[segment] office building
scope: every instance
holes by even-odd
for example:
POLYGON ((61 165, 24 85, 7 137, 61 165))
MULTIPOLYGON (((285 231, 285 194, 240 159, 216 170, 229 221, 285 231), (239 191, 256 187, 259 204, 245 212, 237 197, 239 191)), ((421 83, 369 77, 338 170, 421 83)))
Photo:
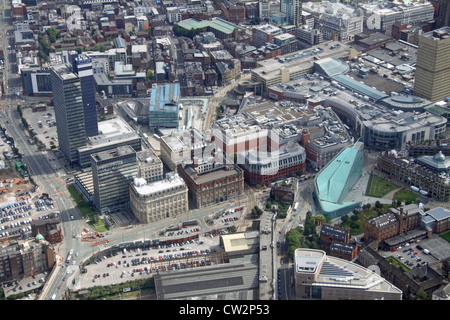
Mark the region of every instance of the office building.
POLYGON ((203 152, 208 145, 208 141, 204 140, 204 137, 202 133, 196 129, 190 129, 177 132, 171 132, 170 134, 162 136, 160 140, 161 159, 171 171, 175 171, 178 165, 182 163, 187 163, 195 157, 202 158, 203 152))
POLYGON ((244 175, 246 182, 253 186, 260 185, 260 186, 267 185, 276 181, 287 178, 294 174, 304 174, 306 157, 305 149, 293 140, 280 147, 280 149, 272 152, 268 152, 252 150, 245 153, 245 162, 241 166, 244 170, 244 175))
POLYGON ((156 84, 153 84, 150 100, 149 113, 149 126, 151 129, 160 128, 179 128, 179 111, 178 104, 180 92, 178 83, 169 83, 160 85, 156 84))
POLYGON ((84 111, 80 78, 74 73, 70 71, 68 67, 64 64, 57 64, 50 68, 55 113, 55 117, 57 124, 57 130, 59 146, 61 151, 68 160, 71 165, 78 161, 78 149, 86 145, 86 135, 84 111))
POLYGON ((323 35, 324 39, 331 40, 338 40, 344 42, 349 42, 354 40, 354 36, 363 32, 364 17, 358 10, 348 5, 339 2, 321 1, 320 3, 316 2, 305 2, 302 7, 303 11, 311 14, 314 19, 315 26, 320 30, 323 35))
POLYGON ((212 161, 206 161, 203 163, 197 163, 185 166, 181 165, 178 166, 178 171, 180 175, 185 181, 189 189, 189 197, 192 204, 195 208, 201 208, 238 197, 244 193, 244 172, 236 165, 223 163, 212 161))
POLYGON ((36 67, 32 67, 28 68, 22 68, 20 71, 21 75, 21 79, 23 94, 27 96, 52 96, 52 90, 50 72, 48 68, 36 67))
POLYGON ((422 226, 428 230, 432 230, 435 233, 442 233, 448 231, 450 228, 450 210, 442 207, 438 207, 430 210, 426 212, 424 216, 422 216, 421 226, 422 226))
POLYGON ((415 93, 419 96, 427 99, 433 102, 444 100, 449 97, 450 87, 450 54, 450 27, 445 27, 426 33, 422 34, 419 38, 414 89, 415 93))
POLYGON ((159 157, 155 154, 153 150, 149 149, 137 152, 137 164, 138 172, 137 174, 138 178, 142 178, 146 180, 147 183, 163 179, 163 164, 159 157))
POLYGON ((263 24, 265 25, 261 25, 253 26, 252 31, 252 37, 253 45, 257 48, 258 48, 267 44, 265 43, 273 43, 274 41, 274 36, 278 35, 283 33, 283 32, 280 28, 270 24, 263 24))
POLYGON ((367 28, 370 30, 379 30, 384 32, 388 35, 390 35, 395 22, 399 22, 402 24, 413 25, 417 25, 421 23, 427 23, 433 20, 435 11, 435 9, 430 2, 432 1, 422 1, 407 2, 401 1, 394 3, 390 6, 380 6, 374 3, 368 2, 359 4, 360 9, 364 12, 367 28))
POLYGON ((402 291, 374 272, 355 263, 338 258, 329 256, 322 250, 300 248, 296 250, 294 254, 295 264, 295 290, 297 299, 302 300, 402 300, 402 291))
POLYGON ((432 0, 428 1, 435 7, 435 16, 436 26, 437 28, 441 28, 446 26, 450 26, 450 1, 448 0, 432 0))
POLYGON ((409 157, 404 155, 400 152, 390 152, 384 151, 379 156, 377 160, 377 165, 381 171, 395 179, 405 183, 409 186, 417 187, 427 193, 426 194, 439 201, 450 201, 450 179, 445 172, 440 171, 439 168, 446 168, 446 163, 448 166, 448 158, 438 153, 431 158, 423 158, 419 161, 409 161, 409 157))
POLYGON ((78 149, 78 164, 84 168, 91 166, 91 160, 90 155, 96 153, 119 147, 128 145, 132 147, 136 152, 141 151, 142 145, 141 147, 142 140, 139 134, 125 121, 119 117, 118 117, 102 121, 98 123, 98 133, 97 135, 86 138, 86 144, 82 147, 78 149))
POLYGON ((136 151, 130 146, 117 147, 117 148, 97 153, 91 155, 94 190, 93 202, 98 211, 103 214, 125 209, 129 207, 129 185, 137 175, 136 151))
POLYGON ((79 54, 75 51, 64 51, 62 54, 64 61, 71 71, 75 73, 79 77, 81 85, 85 124, 86 137, 96 136, 98 133, 97 114, 96 109, 95 88, 92 65, 92 60, 87 54, 79 54))
POLYGON ((347 213, 361 206, 361 202, 344 201, 348 194, 360 177, 362 173, 363 163, 363 153, 364 143, 358 142, 344 149, 329 163, 318 173, 314 179, 314 198, 316 199, 321 211, 324 215, 328 215, 332 219, 347 213))
POLYGON ((302 0, 281 0, 280 2, 280 6, 281 12, 287 14, 289 23, 299 28, 302 24, 302 0))
POLYGON ((170 219, 175 218, 188 211, 188 189, 184 180, 175 172, 168 172, 165 179, 148 183, 142 178, 136 178, 130 185, 130 202, 132 211, 136 218, 142 223, 149 223, 165 219, 170 219))

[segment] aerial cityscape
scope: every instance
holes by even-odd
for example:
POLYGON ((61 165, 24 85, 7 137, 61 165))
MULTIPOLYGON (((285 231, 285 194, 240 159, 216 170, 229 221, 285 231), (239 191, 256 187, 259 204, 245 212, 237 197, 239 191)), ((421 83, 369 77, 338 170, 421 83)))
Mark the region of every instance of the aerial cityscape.
POLYGON ((1 0, 0 59, 0 300, 144 300, 229 301, 221 310, 183 307, 175 311, 182 315, 272 314, 268 300, 450 300, 450 0, 134 0, 1 0), (260 301, 244 309, 232 301, 260 301))

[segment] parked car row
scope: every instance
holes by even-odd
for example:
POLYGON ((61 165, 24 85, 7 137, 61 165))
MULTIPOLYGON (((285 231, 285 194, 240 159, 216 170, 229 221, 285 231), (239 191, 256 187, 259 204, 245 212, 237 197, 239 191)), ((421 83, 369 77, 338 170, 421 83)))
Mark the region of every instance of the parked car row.
POLYGON ((166 232, 165 235, 167 237, 169 237, 177 235, 182 235, 192 233, 199 232, 200 230, 200 228, 192 228, 190 229, 182 229, 182 230, 166 232))
POLYGON ((44 211, 55 208, 54 207, 53 202, 49 200, 44 200, 40 199, 36 201, 35 204, 38 211, 44 211))

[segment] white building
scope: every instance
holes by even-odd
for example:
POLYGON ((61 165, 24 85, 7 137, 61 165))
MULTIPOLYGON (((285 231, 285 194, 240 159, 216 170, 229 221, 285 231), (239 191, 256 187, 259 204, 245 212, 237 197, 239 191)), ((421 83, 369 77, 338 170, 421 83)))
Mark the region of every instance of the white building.
POLYGON ((327 1, 320 2, 305 2, 302 7, 303 11, 307 12, 313 15, 316 29, 317 27, 323 34, 324 39, 331 40, 338 40, 344 42, 349 42, 353 41, 356 34, 363 32, 363 15, 361 11, 341 3, 334 3, 327 1))
POLYGON ((431 21, 434 19, 434 6, 429 2, 427 1, 422 3, 418 2, 410 2, 407 4, 402 4, 392 8, 381 8, 377 5, 373 4, 362 4, 359 6, 363 9, 365 17, 365 22, 368 29, 375 30, 381 30, 386 32, 386 34, 390 35, 394 22, 398 21, 402 24, 408 24, 408 25, 431 21))
POLYGON ((148 183, 159 180, 163 179, 163 163, 159 158, 151 149, 147 149, 136 153, 138 169, 138 178, 144 178, 148 183))
POLYGON ((132 212, 139 221, 143 223, 148 223, 158 221, 164 219, 177 217, 188 211, 188 189, 183 179, 175 172, 169 172, 164 180, 156 181, 148 184, 143 178, 135 178, 130 185, 130 200, 132 212))
POLYGON ((402 291, 387 281, 378 274, 368 269, 349 261, 329 256, 328 257, 324 251, 320 250, 300 248, 295 251, 295 289, 297 299, 304 300, 402 300, 402 291))

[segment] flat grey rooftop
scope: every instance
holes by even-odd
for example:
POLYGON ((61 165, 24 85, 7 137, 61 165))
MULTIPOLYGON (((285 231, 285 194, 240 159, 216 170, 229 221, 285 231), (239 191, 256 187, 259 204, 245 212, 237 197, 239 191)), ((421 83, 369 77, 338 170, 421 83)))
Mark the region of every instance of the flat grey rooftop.
POLYGON ((182 299, 241 299, 248 300, 257 299, 257 291, 259 286, 258 277, 258 265, 253 263, 224 263, 217 266, 207 266, 194 269, 178 271, 168 271, 161 274, 155 275, 155 279, 156 293, 159 300, 182 299))

